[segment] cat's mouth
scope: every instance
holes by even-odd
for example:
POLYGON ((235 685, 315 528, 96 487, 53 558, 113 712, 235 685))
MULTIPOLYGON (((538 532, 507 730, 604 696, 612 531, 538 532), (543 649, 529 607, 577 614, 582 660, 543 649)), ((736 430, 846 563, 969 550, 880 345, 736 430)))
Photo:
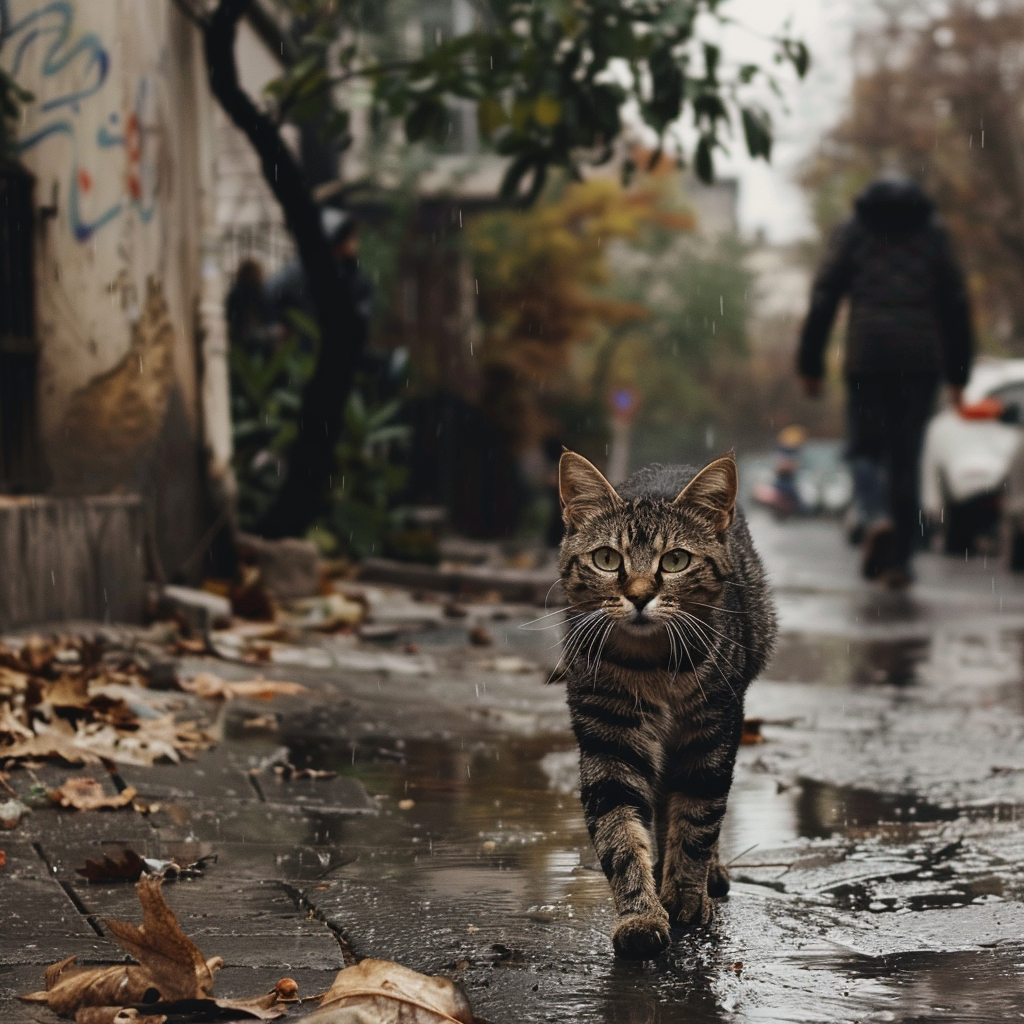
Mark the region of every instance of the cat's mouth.
POLYGON ((621 626, 625 626, 630 632, 648 633, 663 626, 662 622, 641 610, 638 610, 631 615, 619 621, 621 626))

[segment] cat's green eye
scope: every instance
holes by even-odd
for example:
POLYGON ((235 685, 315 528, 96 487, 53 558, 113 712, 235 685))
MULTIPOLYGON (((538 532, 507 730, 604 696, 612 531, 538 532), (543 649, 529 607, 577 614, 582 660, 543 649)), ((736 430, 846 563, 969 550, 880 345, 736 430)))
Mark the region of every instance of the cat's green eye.
POLYGON ((622 564, 622 557, 620 553, 611 547, 602 547, 593 552, 592 558, 594 566, 603 571, 612 572, 617 571, 622 564))
POLYGON ((666 573, 677 573, 686 569, 690 565, 691 556, 689 552, 681 549, 675 549, 664 554, 661 559, 660 566, 661 570, 666 573))

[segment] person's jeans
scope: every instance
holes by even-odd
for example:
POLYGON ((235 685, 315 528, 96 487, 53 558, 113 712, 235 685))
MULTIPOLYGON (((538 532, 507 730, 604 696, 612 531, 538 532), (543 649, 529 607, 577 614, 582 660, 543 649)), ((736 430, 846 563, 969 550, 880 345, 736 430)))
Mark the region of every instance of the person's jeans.
POLYGON ((886 510, 894 525, 894 568, 906 569, 909 564, 918 527, 920 459, 925 431, 934 407, 939 381, 936 374, 851 374, 847 376, 849 435, 847 453, 853 472, 859 510, 871 515, 866 524, 885 517, 886 510), (880 483, 879 466, 884 469, 886 479, 880 483))
POLYGON ((854 504, 857 515, 857 521, 860 526, 868 529, 884 521, 888 521, 891 514, 886 468, 880 459, 862 455, 849 458, 854 486, 854 504))

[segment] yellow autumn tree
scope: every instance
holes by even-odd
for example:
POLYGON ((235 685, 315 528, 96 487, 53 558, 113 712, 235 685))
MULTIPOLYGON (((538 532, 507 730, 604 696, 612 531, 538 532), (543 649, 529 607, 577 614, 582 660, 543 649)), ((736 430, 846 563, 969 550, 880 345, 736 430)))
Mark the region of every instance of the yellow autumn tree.
POLYGON ((548 194, 528 211, 501 211, 477 219, 468 233, 480 286, 480 314, 484 331, 481 358, 484 408, 518 451, 534 445, 550 428, 541 396, 564 390, 573 347, 592 338, 597 330, 645 319, 649 313, 644 305, 607 297, 600 292, 612 280, 605 249, 613 239, 636 239, 644 225, 656 222, 674 229, 693 227, 689 214, 664 208, 662 192, 655 181, 632 189, 607 178, 566 184, 548 194))

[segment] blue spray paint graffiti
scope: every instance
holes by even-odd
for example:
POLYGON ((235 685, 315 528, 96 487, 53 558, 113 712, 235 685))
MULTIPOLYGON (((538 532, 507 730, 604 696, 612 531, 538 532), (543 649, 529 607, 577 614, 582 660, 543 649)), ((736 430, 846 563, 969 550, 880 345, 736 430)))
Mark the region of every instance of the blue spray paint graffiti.
POLYGON ((82 165, 77 123, 81 101, 96 94, 105 84, 110 70, 110 56, 99 37, 91 32, 73 38, 74 8, 70 0, 53 0, 34 9, 16 21, 11 14, 10 0, 0 0, 0 58, 8 57, 10 73, 17 79, 25 64, 37 54, 39 77, 46 79, 73 73, 74 85, 69 90, 40 104, 36 109, 40 115, 61 112, 19 140, 19 149, 25 153, 49 139, 63 137, 70 143, 72 157, 68 187, 68 207, 71 230, 78 241, 85 242, 124 211, 127 201, 145 223, 152 218, 155 208, 153 189, 144 188, 145 166, 148 145, 146 123, 154 91, 146 76, 140 80, 135 99, 135 108, 128 116, 125 132, 118 129, 119 115, 111 113, 108 124, 98 127, 94 141, 97 148, 125 147, 128 155, 127 194, 87 220, 82 212, 83 194, 93 191, 92 177, 82 165))

